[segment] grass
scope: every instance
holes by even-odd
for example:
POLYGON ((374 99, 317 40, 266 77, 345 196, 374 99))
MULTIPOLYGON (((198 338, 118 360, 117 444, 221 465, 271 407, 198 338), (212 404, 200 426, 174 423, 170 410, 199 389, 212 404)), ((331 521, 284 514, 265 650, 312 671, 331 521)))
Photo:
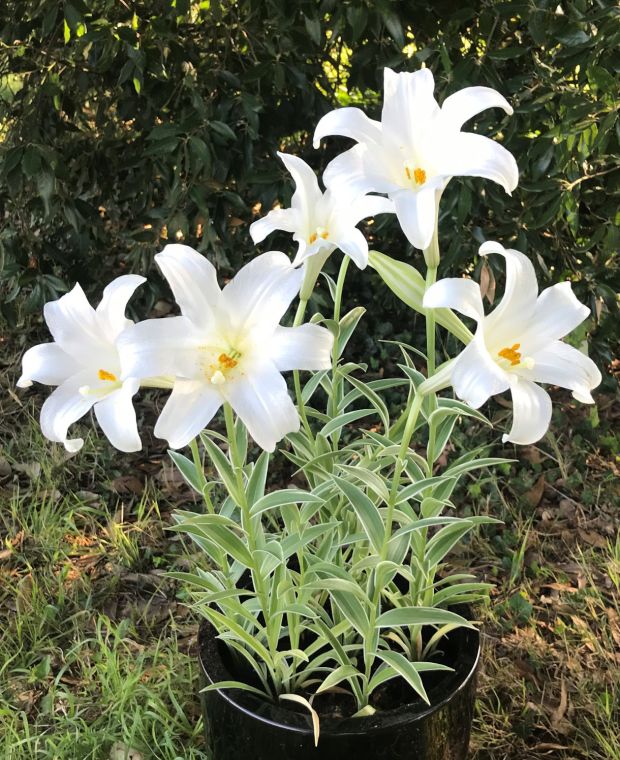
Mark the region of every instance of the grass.
MULTIPOLYGON (((33 412, 40 400, 32 392, 24 400, 10 393, 0 394, 0 614, 0 757, 10 760, 177 760, 206 760, 198 698, 199 681, 195 657, 197 622, 182 602, 182 591, 164 575, 172 567, 186 569, 190 561, 178 539, 165 531, 172 509, 192 496, 171 469, 161 445, 148 441, 147 453, 130 459, 115 453, 91 431, 83 451, 73 459, 41 438, 33 412)), ((480 577, 496 584, 491 604, 484 614, 485 646, 472 744, 472 760, 619 760, 618 730, 620 694, 620 540, 618 536, 618 408, 611 396, 601 399, 599 421, 565 399, 555 414, 559 438, 548 438, 536 447, 497 450, 519 461, 466 483, 459 495, 460 510, 500 516, 506 523, 489 527, 452 558, 456 566, 472 567, 480 577)), ((462 431, 456 447, 480 433, 473 428, 462 431)), ((153 399, 146 397, 139 413, 152 416, 153 399)), ((14 367, 0 383, 12 388, 14 367)))
POLYGON ((157 568, 161 537, 161 515, 148 495, 138 500, 127 523, 79 495, 60 496, 59 489, 51 490, 40 482, 14 494, 0 510, 0 533, 4 539, 0 565, 0 616, 3 625, 0 640, 0 757, 12 760, 31 758, 77 759, 117 757, 125 757, 124 748, 137 750, 134 760, 140 757, 204 759, 199 712, 194 696, 199 688, 193 649, 195 623, 176 601, 176 592, 157 568))

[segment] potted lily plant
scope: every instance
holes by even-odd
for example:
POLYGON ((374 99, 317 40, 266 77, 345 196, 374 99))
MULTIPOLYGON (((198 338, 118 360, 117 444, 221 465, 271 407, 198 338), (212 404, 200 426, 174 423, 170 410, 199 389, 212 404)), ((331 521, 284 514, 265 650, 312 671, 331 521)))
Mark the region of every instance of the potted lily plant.
POLYGON ((590 314, 565 281, 539 292, 534 269, 526 255, 491 241, 482 245, 479 254, 502 256, 507 278, 502 301, 486 315, 478 283, 464 277, 436 279, 439 262, 438 215, 442 191, 453 176, 476 176, 499 183, 510 193, 519 181, 516 161, 500 143, 461 129, 466 120, 490 106, 513 112, 501 94, 487 87, 464 88, 437 105, 431 71, 397 74, 386 68, 382 121, 372 121, 359 108, 338 108, 319 120, 314 145, 327 135, 343 135, 357 142, 326 167, 323 193, 313 170, 296 155, 279 154, 297 186, 289 209, 273 209, 249 229, 257 244, 277 228, 292 234, 298 248, 295 258, 274 250, 255 257, 221 290, 215 268, 203 255, 183 245, 171 244, 155 257, 174 294, 181 315, 133 323, 124 316, 128 300, 145 278, 126 274, 108 285, 96 310, 91 307, 79 285, 44 310, 54 342, 29 348, 23 359, 22 388, 35 381, 58 386, 42 406, 41 427, 47 437, 77 452, 83 440, 68 437, 69 426, 91 409, 112 445, 126 453, 141 448, 132 399, 141 386, 171 390, 154 431, 170 443, 170 455, 186 480, 202 497, 202 511, 177 511, 172 529, 193 539, 204 559, 190 572, 171 573, 189 589, 194 609, 203 617, 199 644, 205 684, 203 695, 208 744, 213 760, 336 758, 462 760, 467 754, 481 644, 474 608, 490 588, 471 575, 451 572, 445 557, 472 529, 495 518, 457 516, 451 498, 462 475, 508 460, 469 451, 444 466, 437 464, 456 424, 465 416, 489 423, 479 409, 491 396, 510 390, 514 419, 503 440, 525 445, 541 439, 551 422, 551 399, 539 383, 564 386, 586 404, 602 377, 590 358, 561 340, 590 314), (343 314, 343 296, 350 260, 362 269, 369 264, 397 296, 426 318, 426 347, 400 344, 399 376, 365 380, 366 367, 347 358, 347 345, 365 310, 359 306, 343 314), (426 272, 369 248, 358 221, 383 213, 395 213, 408 242, 423 251, 426 272), (333 304, 332 313, 307 315, 309 301, 326 260, 338 250, 343 254, 336 282, 325 276, 333 304), (437 366, 436 329, 446 330, 464 345, 460 353, 437 366), (271 486, 270 465, 279 444, 278 459, 290 462, 292 482, 271 486), (383 394, 399 387, 407 399, 393 415, 383 394), (280 325, 294 300, 299 299, 292 326, 280 325), (208 427, 222 408, 226 434, 208 427), (293 372, 292 394, 282 373, 293 372), (205 477, 205 458, 216 475, 205 477), (476 326, 473 334, 458 314, 476 326))

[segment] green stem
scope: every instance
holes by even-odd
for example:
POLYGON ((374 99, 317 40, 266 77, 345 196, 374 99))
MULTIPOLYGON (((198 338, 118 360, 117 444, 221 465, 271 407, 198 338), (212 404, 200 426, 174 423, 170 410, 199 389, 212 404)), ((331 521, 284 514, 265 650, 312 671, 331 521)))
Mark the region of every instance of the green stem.
MULTIPOLYGON (((436 328, 434 310, 429 308, 426 312, 426 332, 427 354, 427 377, 431 377, 435 371, 436 349, 435 339, 436 335, 436 328)), ((429 267, 427 270, 425 292, 435 283, 437 276, 437 267, 429 267)))
POLYGON ((215 514, 215 509, 206 487, 207 481, 204 472, 203 463, 199 451, 197 439, 195 437, 190 443, 190 448, 194 465, 196 469, 197 475, 200 480, 202 490, 202 494, 207 510, 211 514, 215 514))
MULTIPOLYGON (((298 410, 305 431, 310 441, 314 441, 314 437, 306 413, 303 397, 299 370, 294 370, 293 375, 294 385, 298 410)), ((303 320, 307 306, 308 300, 301 299, 298 306, 294 320, 293 327, 299 326, 303 320)))
MULTIPOLYGON (((335 418, 338 414, 340 399, 340 382, 341 378, 338 371, 339 351, 339 340, 335 337, 332 349, 332 392, 329 401, 329 415, 331 419, 335 418)), ((333 320, 338 327, 340 321, 342 298, 345 280, 350 260, 349 256, 344 256, 342 260, 336 285, 336 290, 334 296, 334 307, 333 320)), ((335 434, 333 438, 334 451, 337 449, 339 435, 335 434)))
POLYGON ((232 407, 228 403, 224 403, 224 409, 227 437, 230 448, 230 456, 237 483, 237 489, 242 521, 242 526, 247 536, 249 551, 252 557, 253 563, 250 569, 255 589, 260 602, 268 637, 268 642, 271 650, 272 644, 269 634, 269 601, 264 584, 264 580, 255 559, 257 543, 254 531, 253 519, 250 512, 250 507, 248 503, 243 475, 243 464, 240 460, 235 431, 235 425, 232 407))
POLYGON ((340 321, 341 305, 343 290, 350 259, 348 256, 343 256, 336 285, 336 289, 334 305, 334 319, 337 323, 340 321))
POLYGON ((394 471, 387 507, 387 511, 385 531, 383 543, 380 557, 381 561, 386 559, 388 543, 391 537, 392 529, 393 515, 397 498, 401 475, 405 466, 407 453, 409 446, 417 421, 424 397, 416 393, 410 407, 394 471))
MULTIPOLYGON (((407 453, 423 401, 423 396, 416 394, 409 408, 406 422, 395 466, 391 488, 387 504, 387 513, 383 541, 379 557, 382 562, 387 558, 388 547, 392 534, 393 519, 401 476, 405 465, 407 453)), ((369 623, 369 632, 374 631, 375 625, 379 610, 382 589, 375 583, 369 623)), ((365 670, 367 678, 370 679, 373 664, 375 659, 374 654, 365 652, 365 670)))

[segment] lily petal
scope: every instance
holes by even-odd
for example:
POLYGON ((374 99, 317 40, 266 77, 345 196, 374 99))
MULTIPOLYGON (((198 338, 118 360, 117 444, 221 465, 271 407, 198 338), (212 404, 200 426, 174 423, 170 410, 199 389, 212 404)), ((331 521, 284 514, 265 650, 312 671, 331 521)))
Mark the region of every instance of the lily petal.
POLYGON ((335 157, 328 165, 323 174, 323 181, 327 188, 337 195, 344 193, 354 196, 360 196, 370 192, 387 193, 398 190, 400 186, 386 173, 381 154, 373 154, 367 143, 361 143, 335 157))
POLYGON ((270 349, 270 358, 280 372, 296 369, 301 370, 322 370, 331 368, 331 355, 334 339, 332 333, 325 328, 314 324, 307 323, 297 327, 277 327, 273 336, 270 349))
POLYGON ((53 441, 63 443, 67 451, 74 452, 82 448, 84 440, 80 438, 72 439, 67 438, 68 427, 85 415, 99 398, 95 394, 80 394, 80 387, 91 385, 93 380, 93 373, 89 370, 85 370, 67 379, 47 398, 42 407, 40 419, 41 429, 44 436, 53 441))
POLYGON ((538 354, 533 354, 534 366, 528 373, 528 377, 536 382, 547 383, 569 389, 573 392, 574 398, 583 403, 595 403, 590 392, 602 382, 602 375, 598 368, 590 358, 577 349, 561 341, 555 341, 548 345, 538 354))
POLYGON ((351 138, 359 142, 379 143, 381 139, 381 122, 369 119, 364 112, 357 108, 346 107, 333 110, 324 115, 319 121, 315 129, 313 144, 315 149, 319 147, 322 138, 332 135, 337 135, 351 138))
POLYGON ((204 382, 181 379, 177 379, 172 392, 165 405, 155 425, 154 432, 156 436, 167 440, 171 448, 176 449, 181 448, 186 445, 207 426, 221 405, 223 400, 219 392, 211 385, 204 382))
POLYGON ((352 227, 345 233, 338 237, 336 241, 337 247, 350 257, 359 269, 364 269, 368 263, 368 244, 362 232, 354 227, 352 227))
POLYGON ((30 387, 34 381, 49 385, 60 385, 71 376, 79 372, 83 367, 73 357, 68 354, 56 343, 47 343, 34 346, 27 350, 22 359, 22 374, 16 385, 21 388, 30 387))
POLYGON ((481 245, 479 249, 479 254, 485 256, 495 252, 505 257, 506 266, 506 277, 504 293, 501 301, 498 305, 485 319, 485 331, 488 335, 493 332, 497 333, 501 343, 504 333, 508 336, 518 334, 524 331, 531 322, 536 305, 538 285, 534 268, 530 260, 521 252, 511 249, 505 249, 500 243, 489 241, 481 245))
POLYGON ((318 179, 312 168, 302 159, 295 155, 278 152, 278 156, 282 160, 293 179, 295 184, 295 191, 291 200, 292 207, 308 214, 319 201, 322 197, 322 193, 318 185, 318 179))
POLYGON ((284 253, 277 251, 270 251, 253 259, 239 271, 223 290, 223 300, 232 324, 238 328, 252 324, 266 326, 275 326, 280 320, 299 291, 303 275, 303 270, 293 268, 290 260, 284 253))
POLYGON ((184 316, 189 318, 195 325, 207 328, 214 322, 214 313, 221 305, 221 291, 218 285, 215 267, 206 258, 188 246, 177 244, 169 244, 154 258, 168 282, 184 316))
POLYGON ((481 135, 460 132, 452 135, 451 139, 441 144, 442 152, 437 154, 437 169, 439 173, 448 176, 475 176, 489 179, 501 185, 507 193, 511 193, 517 185, 519 177, 518 168, 513 155, 497 142, 481 135))
POLYGON ((436 196, 434 187, 425 188, 419 191, 401 190, 391 194, 391 198, 394 202, 397 216, 404 233, 411 244, 416 248, 423 250, 429 246, 433 235, 436 212, 436 196))
POLYGON ((461 128, 465 122, 482 111, 494 107, 500 107, 509 115, 513 114, 513 109, 505 98, 498 92, 490 87, 476 86, 462 89, 451 95, 444 100, 441 107, 442 118, 452 127, 461 128))
POLYGON ((510 374, 510 383, 513 406, 513 422, 510 432, 502 436, 503 443, 509 441, 517 444, 526 445, 533 443, 541 439, 545 434, 551 421, 552 407, 551 400, 547 392, 534 383, 515 374, 510 374))
POLYGON ((573 293, 570 282, 560 282, 542 291, 537 300, 532 319, 532 327, 528 334, 528 346, 533 353, 551 341, 557 340, 567 335, 589 316, 591 310, 579 301, 573 293))
POLYGON ((423 304, 424 308, 436 308, 445 307, 455 309, 464 315, 473 319, 477 322, 481 322, 484 318, 484 309, 479 285, 471 279, 455 278, 445 278, 431 285, 424 295, 423 304))
POLYGON ((142 378, 166 375, 193 377, 197 372, 197 349, 206 337, 200 334, 187 317, 181 316, 158 319, 146 320, 133 325, 121 334, 116 344, 119 352, 122 378, 135 377, 142 378))
POLYGON ((416 137, 417 125, 430 122, 439 114, 440 110, 433 93, 434 89, 434 79, 431 70, 426 68, 413 72, 405 72, 397 73, 386 67, 384 71, 384 99, 381 123, 384 134, 388 139, 403 143, 409 147, 416 145, 417 141, 416 137))
POLYGON ((291 233, 295 232, 298 228, 300 224, 299 214, 296 209, 288 208, 290 209, 273 209, 265 216, 251 224, 250 229, 250 234, 254 243, 257 244, 263 241, 267 235, 276 230, 282 230, 291 233))
POLYGON ((104 330, 109 341, 113 342, 120 333, 129 326, 133 324, 132 320, 126 318, 125 313, 128 302, 136 290, 142 283, 146 282, 146 278, 138 275, 123 275, 115 279, 104 289, 102 299, 96 310, 99 323, 104 330))
POLYGON ((122 387, 96 403, 94 407, 95 416, 102 430, 112 445, 117 449, 124 452, 131 452, 138 451, 143 447, 138 433, 136 415, 132 400, 139 387, 139 379, 131 378, 123 383, 122 387))
POLYGON ((374 217, 380 214, 387 213, 396 213, 394 202, 390 199, 377 195, 364 195, 351 202, 350 206, 353 217, 353 224, 357 224, 362 220, 370 217, 374 217))
POLYGON ((300 426, 299 415, 288 393, 286 383, 272 362, 265 362, 261 367, 257 367, 244 378, 221 387, 227 399, 248 430, 255 442, 266 451, 273 451, 276 445, 286 434, 297 431, 300 426))
POLYGON ((456 359, 452 368, 452 384, 457 395, 473 408, 479 408, 491 396, 505 391, 509 386, 508 376, 493 360, 487 350, 480 329, 474 338, 456 359))
POLYGON ((95 312, 89 303, 80 285, 76 284, 73 289, 58 300, 46 303, 44 307, 44 317, 50 331, 56 343, 67 353, 82 364, 95 363, 99 361, 110 353, 110 345, 103 334, 95 312))

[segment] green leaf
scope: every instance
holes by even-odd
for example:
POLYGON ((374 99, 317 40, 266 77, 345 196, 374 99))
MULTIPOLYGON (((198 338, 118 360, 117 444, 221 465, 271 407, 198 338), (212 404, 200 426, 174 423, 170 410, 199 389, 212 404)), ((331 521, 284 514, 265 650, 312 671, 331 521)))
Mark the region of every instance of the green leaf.
POLYGON ((390 35, 399 47, 404 46, 405 42, 403 29, 398 16, 396 13, 387 12, 383 10, 383 19, 390 35))
POLYGON ((433 602, 438 605, 447 606, 458 603, 463 595, 475 594, 478 597, 484 597, 488 591, 494 587, 493 584, 473 582, 475 583, 460 583, 455 585, 451 585, 436 592, 433 597, 433 602))
POLYGON ((387 486, 383 477, 359 464, 354 466, 346 465, 340 465, 340 469, 345 473, 352 477, 360 480, 383 501, 387 502, 389 495, 389 491, 387 486))
POLYGON ((364 675, 351 665, 341 665, 331 672, 327 676, 316 690, 315 695, 329 690, 343 681, 355 678, 365 680, 364 675))
POLYGON ((232 498, 239 504, 241 500, 241 496, 238 492, 237 482, 233 468, 227 457, 205 431, 201 435, 201 439, 207 453, 211 459, 227 489, 232 498))
POLYGON ((413 532, 427 528, 442 525, 450 525, 462 522, 463 518, 445 516, 441 517, 434 516, 422 518, 414 522, 411 522, 403 526, 393 533, 390 542, 395 541, 403 535, 407 535, 413 532))
POLYGON ((375 654, 382 660, 396 671, 401 677, 405 679, 414 690, 430 706, 430 702, 420 676, 416 668, 414 663, 410 662, 405 656, 397 652, 390 650, 380 650, 375 654))
POLYGON ((507 458, 487 457, 464 462, 460 463, 456 463, 449 467, 444 473, 445 476, 459 476, 467 472, 484 467, 493 466, 506 463, 512 463, 517 460, 507 458))
POLYGON ((325 370, 314 373, 305 385, 302 392, 302 398, 305 404, 307 404, 319 385, 321 384, 322 380, 329 375, 329 370, 325 370))
POLYGON ((363 637, 369 633, 369 621, 368 614, 356 595, 346 591, 332 590, 330 596, 340 611, 349 622, 358 632, 363 637))
POLYGON ((321 32, 321 26, 319 18, 310 18, 304 14, 304 22, 306 30, 309 36, 316 45, 320 45, 322 37, 321 32))
MULTIPOLYGON (((256 635, 252 635, 233 619, 212 608, 207 607, 203 609, 204 615, 213 623, 220 635, 224 632, 229 632, 241 641, 263 661, 269 667, 272 663, 272 659, 269 650, 261 643, 256 635)), ((259 627, 258 623, 255 624, 259 627)))
POLYGON ((380 552, 382 548, 385 531, 384 525, 376 505, 360 488, 346 480, 337 476, 333 476, 333 480, 348 500, 362 524, 375 551, 380 552))
POLYGON ((379 395, 365 383, 350 375, 346 378, 348 382, 373 405, 381 419, 385 430, 389 430, 389 413, 385 404, 379 395))
POLYGON ((316 503, 321 504, 324 500, 311 492, 297 489, 284 489, 271 492, 257 500, 252 506, 250 512, 253 517, 267 511, 285 505, 293 503, 316 503))
POLYGON ((234 132, 229 125, 223 122, 215 120, 211 120, 213 121, 209 121, 209 128, 218 135, 222 137, 227 140, 236 140, 236 136, 234 132))
POLYGON ((199 692, 203 693, 216 690, 227 689, 237 689, 253 693, 263 698, 269 699, 272 697, 268 692, 242 682, 233 680, 225 680, 210 684, 202 688, 199 692))
POLYGON ((397 505, 402 503, 421 494, 428 489, 434 489, 435 487, 448 481, 455 481, 456 477, 447 477, 444 475, 430 477, 429 478, 425 478, 414 483, 410 484, 399 491, 395 504, 397 505))
POLYGON ((375 625, 378 628, 421 625, 441 625, 454 623, 467 628, 477 629, 474 625, 461 616, 451 611, 430 607, 403 607, 390 610, 380 615, 377 619, 375 625))
POLYGON ((439 530, 437 534, 433 536, 427 545, 426 550, 426 560, 431 568, 439 564, 455 545, 474 527, 474 523, 467 520, 461 520, 459 524, 448 525, 439 530))
POLYGON ((265 486, 268 472, 270 457, 270 452, 263 451, 254 465, 249 478, 246 490, 246 494, 248 502, 251 506, 264 495, 265 486))
POLYGON ((327 437, 335 432, 339 432, 344 426, 363 418, 376 413, 376 409, 371 408, 367 409, 362 409, 349 412, 340 415, 330 420, 321 430, 322 435, 327 437))
POLYGON ((168 453, 177 468, 190 487, 198 493, 202 495, 206 480, 203 471, 198 471, 193 461, 176 451, 168 449, 168 453))
POLYGON ((356 307, 350 311, 340 320, 337 341, 338 348, 337 353, 338 358, 341 357, 349 340, 362 316, 366 313, 366 308, 359 306, 361 307, 356 307))
POLYGON ((229 528, 220 521, 227 520, 220 515, 201 515, 198 519, 181 522, 177 525, 171 526, 170 530, 192 533, 198 533, 214 543, 222 550, 244 566, 250 568, 254 566, 252 555, 244 542, 229 528))

